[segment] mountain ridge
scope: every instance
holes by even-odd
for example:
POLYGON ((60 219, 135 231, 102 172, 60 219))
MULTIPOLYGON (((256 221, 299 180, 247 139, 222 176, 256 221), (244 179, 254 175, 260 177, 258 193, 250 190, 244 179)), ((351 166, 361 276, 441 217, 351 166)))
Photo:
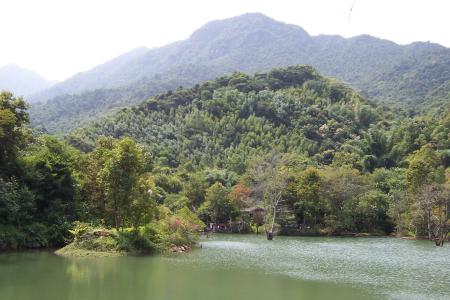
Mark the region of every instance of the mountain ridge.
POLYGON ((0 67, 0 90, 7 90, 14 93, 18 96, 28 96, 41 90, 48 88, 56 83, 57 81, 48 80, 44 78, 36 72, 19 66, 13 63, 11 63, 0 67))
POLYGON ((325 35, 311 36, 299 26, 282 23, 261 14, 247 14, 227 19, 212 21, 193 32, 188 39, 172 43, 163 47, 150 49, 132 60, 133 64, 125 64, 115 72, 133 83, 123 86, 92 90, 86 93, 65 96, 58 95, 58 106, 50 100, 47 105, 38 106, 30 111, 33 125, 51 128, 52 133, 63 121, 67 124, 62 131, 67 132, 83 123, 66 121, 60 105, 75 106, 82 102, 85 107, 79 111, 80 115, 91 115, 90 104, 101 114, 109 113, 110 109, 134 105, 158 93, 181 86, 191 86, 199 82, 236 71, 250 73, 267 71, 273 68, 302 64, 307 64, 312 66, 325 76, 334 77, 347 83, 367 95, 369 100, 408 105, 425 102, 432 92, 442 86, 446 87, 450 77, 446 72, 441 79, 434 78, 440 73, 434 59, 438 59, 444 63, 439 68, 450 68, 450 49, 437 44, 418 42, 403 46, 390 41, 366 35, 349 38, 325 35), (427 73, 423 75, 415 65, 417 60, 424 62, 419 68, 427 73), (403 75, 408 79, 406 85, 400 80, 403 75), (91 95, 98 93, 100 97, 90 97, 85 94, 91 95), (46 117, 46 111, 55 112, 46 117), (107 104, 100 108, 96 103, 107 104), (398 88, 403 87, 410 90, 404 91, 398 88))

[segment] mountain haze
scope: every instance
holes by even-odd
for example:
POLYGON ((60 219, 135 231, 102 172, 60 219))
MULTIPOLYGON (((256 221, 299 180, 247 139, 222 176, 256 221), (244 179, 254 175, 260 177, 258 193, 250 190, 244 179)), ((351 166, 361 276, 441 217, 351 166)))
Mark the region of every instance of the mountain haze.
POLYGON ((44 102, 49 99, 64 94, 76 94, 88 90, 100 88, 110 88, 125 85, 135 81, 136 76, 131 77, 127 76, 123 73, 124 69, 130 69, 134 66, 138 66, 141 64, 136 60, 139 58, 145 53, 147 53, 148 49, 144 47, 139 47, 94 68, 85 72, 81 72, 64 81, 57 84, 46 90, 31 96, 30 99, 34 102, 44 102))
POLYGON ((55 84, 55 81, 46 80, 37 73, 33 71, 26 69, 20 67, 14 64, 11 64, 0 67, 0 90, 7 90, 14 93, 18 96, 28 96, 39 91, 46 89, 55 84))
POLYGON ((450 49, 432 43, 415 43, 405 46, 366 35, 350 38, 323 35, 311 36, 299 26, 285 24, 258 13, 252 13, 228 19, 210 22, 193 33, 187 40, 174 43, 164 47, 147 50, 141 48, 77 76, 46 91, 42 95, 59 96, 49 100, 47 104, 37 106, 31 110, 32 121, 34 125, 44 127, 53 132, 66 132, 99 114, 106 114, 115 108, 130 106, 139 103, 152 95, 181 86, 191 86, 200 81, 212 79, 218 76, 238 71, 250 73, 266 71, 274 67, 282 67, 299 64, 313 65, 322 75, 338 78, 366 94, 370 100, 407 105, 414 110, 420 110, 421 103, 429 103, 436 90, 441 90, 440 95, 448 96, 450 77, 450 49))

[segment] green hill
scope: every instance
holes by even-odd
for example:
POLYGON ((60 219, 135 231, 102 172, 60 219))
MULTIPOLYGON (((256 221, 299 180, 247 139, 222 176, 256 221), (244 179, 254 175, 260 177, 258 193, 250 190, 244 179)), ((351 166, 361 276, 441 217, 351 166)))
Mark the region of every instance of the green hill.
MULTIPOLYGON (((279 22, 260 14, 248 14, 233 18, 210 22, 192 34, 187 40, 150 50, 140 49, 62 83, 47 91, 47 95, 58 96, 51 99, 45 104, 35 106, 30 112, 33 126, 45 128, 51 132, 64 133, 100 115, 108 114, 115 109, 134 105, 155 94, 182 86, 191 86, 200 81, 209 80, 221 75, 239 71, 252 73, 268 71, 272 68, 300 64, 311 65, 324 75, 337 78, 360 90, 370 100, 402 105, 412 109, 414 113, 419 112, 427 99, 432 102, 442 100, 434 97, 436 90, 440 90, 440 95, 448 96, 450 50, 437 44, 419 43, 403 46, 384 40, 365 35, 347 39, 339 36, 311 36, 300 27, 279 22), (68 84, 72 88, 63 88, 68 84)), ((446 97, 443 102, 450 101, 446 97)))
POLYGON ((385 128, 384 119, 380 116, 390 113, 381 111, 363 99, 357 92, 337 81, 320 76, 314 69, 308 66, 296 66, 283 69, 274 69, 267 73, 261 73, 251 76, 241 73, 220 77, 213 81, 208 81, 189 89, 181 88, 156 96, 135 107, 124 109, 110 117, 105 118, 84 129, 80 129, 71 134, 69 139, 72 144, 83 149, 90 149, 98 137, 103 135, 117 137, 130 136, 146 146, 151 153, 165 164, 174 167, 187 162, 201 166, 214 166, 230 169, 238 173, 245 171, 247 160, 275 150, 284 153, 294 153, 307 157, 312 157, 319 163, 330 164, 337 152, 343 151, 345 159, 353 160, 351 164, 361 169, 392 164, 382 153, 370 160, 365 155, 370 153, 368 142, 365 138, 369 127, 377 124, 381 128, 385 128))

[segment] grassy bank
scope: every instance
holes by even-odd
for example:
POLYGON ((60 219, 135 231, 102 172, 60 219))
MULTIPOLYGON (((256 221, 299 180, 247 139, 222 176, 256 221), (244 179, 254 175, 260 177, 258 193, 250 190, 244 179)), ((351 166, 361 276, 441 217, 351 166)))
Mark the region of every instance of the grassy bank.
POLYGON ((122 228, 118 230, 110 228, 95 226, 85 223, 77 222, 71 232, 74 238, 71 243, 56 252, 58 255, 79 257, 82 256, 119 256, 128 254, 137 255, 141 255, 170 252, 185 252, 190 250, 198 242, 200 229, 205 225, 197 218, 197 216, 187 209, 181 209, 177 213, 167 215, 159 220, 146 225, 133 228, 122 228))
POLYGON ((68 257, 114 257, 126 255, 126 252, 122 252, 114 250, 107 250, 103 251, 95 250, 88 250, 81 247, 75 243, 71 243, 60 249, 55 251, 55 254, 68 257))

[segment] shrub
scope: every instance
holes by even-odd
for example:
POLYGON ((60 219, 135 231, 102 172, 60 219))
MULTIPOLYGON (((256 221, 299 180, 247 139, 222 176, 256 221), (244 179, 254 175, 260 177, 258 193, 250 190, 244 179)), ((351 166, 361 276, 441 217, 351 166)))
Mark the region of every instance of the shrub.
POLYGON ((181 208, 176 214, 168 215, 165 220, 162 220, 161 223, 162 229, 164 230, 166 243, 170 245, 171 244, 179 246, 183 245, 187 245, 191 246, 197 242, 199 237, 199 233, 201 229, 205 226, 203 222, 191 211, 187 208, 181 208))
POLYGON ((74 237, 76 239, 80 238, 83 235, 88 232, 93 230, 93 228, 90 224, 77 221, 72 224, 74 225, 73 227, 70 231, 70 232, 74 237))
POLYGON ((12 250, 26 248, 35 248, 54 247, 62 245, 70 241, 71 236, 67 224, 58 225, 54 224, 50 226, 40 223, 31 223, 31 224, 18 227, 10 225, 0 225, 0 250, 12 250))
POLYGON ((70 231, 71 226, 69 222, 65 222, 61 224, 53 224, 47 227, 46 235, 48 243, 48 246, 53 247, 59 247, 64 245, 67 244, 73 240, 73 236, 71 232, 70 231))
POLYGON ((23 227, 23 232, 26 238, 25 237, 25 242, 22 246, 26 247, 27 248, 38 248, 51 246, 48 239, 49 228, 42 224, 38 223, 33 223, 33 224, 23 227))
POLYGON ((118 233, 118 249, 122 251, 140 253, 144 254, 153 253, 159 251, 163 249, 163 239, 159 229, 156 224, 148 224, 148 225, 139 227, 137 230, 133 229, 126 230, 118 233))
POLYGON ((6 250, 17 249, 23 247, 26 239, 26 237, 24 233, 13 226, 9 225, 1 225, 0 223, 0 250, 6 250))

